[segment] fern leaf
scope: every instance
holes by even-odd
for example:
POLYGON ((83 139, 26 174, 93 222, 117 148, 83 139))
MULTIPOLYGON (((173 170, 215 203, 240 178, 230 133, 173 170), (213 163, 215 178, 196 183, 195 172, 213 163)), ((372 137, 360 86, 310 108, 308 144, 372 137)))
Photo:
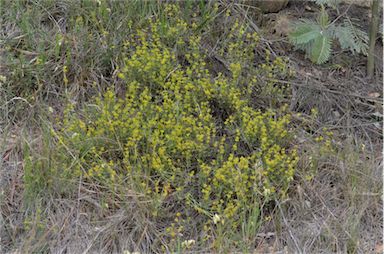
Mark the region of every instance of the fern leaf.
POLYGON ((351 20, 349 19, 345 19, 343 25, 337 27, 335 31, 335 36, 338 40, 340 44, 343 49, 348 49, 353 53, 361 53, 365 55, 367 55, 368 45, 368 37, 367 33, 362 30, 356 25, 352 24, 351 20))
POLYGON ((329 24, 329 18, 327 10, 326 12, 324 6, 322 6, 321 11, 318 18, 318 22, 323 29, 325 29, 329 24))
POLYGON ((355 43, 355 39, 353 35, 353 34, 348 27, 342 26, 336 26, 334 32, 333 38, 338 39, 340 45, 342 49, 348 49, 352 51, 352 53, 356 53, 355 52, 358 47, 359 46, 355 43))
POLYGON ((313 44, 310 57, 312 62, 319 64, 325 63, 329 58, 331 51, 331 47, 332 39, 327 36, 323 35, 321 36, 316 38, 313 44))
POLYGON ((301 50, 305 52, 305 56, 306 58, 310 58, 311 52, 311 50, 313 46, 313 40, 308 43, 304 44, 300 44, 295 46, 295 50, 301 50))
POLYGON ((315 23, 311 21, 304 21, 300 23, 296 23, 296 25, 294 31, 289 34, 289 38, 291 42, 295 45, 301 44, 305 44, 313 40, 321 35, 321 31, 320 26, 315 23))

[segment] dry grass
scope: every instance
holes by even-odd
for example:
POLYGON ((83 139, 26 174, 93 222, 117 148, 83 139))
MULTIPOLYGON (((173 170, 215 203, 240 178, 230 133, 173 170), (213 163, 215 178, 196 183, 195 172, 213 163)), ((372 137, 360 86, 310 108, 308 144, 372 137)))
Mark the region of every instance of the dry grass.
POLYGON ((313 179, 307 180, 304 172, 298 175, 295 194, 287 203, 284 213, 287 221, 286 228, 293 232, 293 236, 285 233, 284 239, 288 239, 288 244, 293 248, 296 242, 301 253, 327 253, 331 252, 340 253, 371 253, 375 250, 376 246, 381 244, 381 233, 383 229, 382 224, 376 222, 382 221, 382 201, 381 197, 382 183, 381 177, 382 159, 366 152, 359 156, 360 151, 353 151, 357 147, 352 144, 345 143, 346 149, 336 156, 322 159, 318 162, 318 169, 313 179))
MULTIPOLYGON (((175 251, 174 246, 167 246, 163 232, 168 222, 153 221, 147 211, 150 200, 145 200, 142 195, 128 188, 119 191, 88 183, 80 179, 74 184, 77 193, 72 196, 59 196, 54 193, 45 193, 35 200, 28 200, 24 191, 24 148, 26 144, 38 148, 45 136, 40 123, 48 120, 44 116, 49 106, 60 112, 64 100, 69 98, 80 103, 117 80, 115 69, 118 64, 115 56, 121 53, 119 48, 110 51, 103 46, 103 37, 98 28, 83 25, 78 32, 68 30, 65 34, 70 38, 62 52, 72 47, 70 80, 71 88, 62 87, 62 70, 69 60, 61 56, 56 58, 55 43, 51 40, 64 30, 71 14, 83 12, 76 3, 69 1, 43 2, 43 9, 31 4, 32 12, 21 19, 26 7, 19 3, 1 0, 1 40, 7 46, 0 51, 1 62, 0 69, 8 79, 0 84, 0 253, 121 253, 125 250, 147 253, 161 252, 157 246, 166 246, 163 252, 175 251), (47 57, 44 66, 35 66, 36 54, 47 57), (88 41, 80 39, 88 32, 87 28, 93 32, 93 37, 88 41), (45 49, 38 45, 49 45, 45 49)), ((383 216, 382 183, 382 118, 374 114, 382 111, 381 72, 376 82, 368 82, 357 75, 345 83, 341 77, 320 79, 312 68, 303 73, 299 73, 293 95, 286 98, 293 112, 300 112, 303 116, 295 120, 295 128, 303 133, 297 140, 303 155, 287 200, 276 201, 270 209, 271 219, 265 220, 253 242, 257 253, 375 253, 382 244, 383 216), (321 154, 319 146, 312 139, 322 132, 323 127, 333 130, 335 135, 332 141, 336 148, 335 153, 321 154), (310 116, 310 110, 315 106, 319 112, 317 117, 310 116), (372 96, 372 92, 380 92, 379 98, 372 96)), ((138 2, 132 7, 129 18, 145 24, 145 17, 157 14, 157 2, 138 2)), ((218 37, 205 39, 211 46, 212 60, 219 69, 225 69, 225 61, 215 58, 214 45, 218 37)), ((110 30, 128 19, 117 15, 100 23, 110 30)), ((231 9, 236 16, 248 15, 243 6, 221 3, 224 10, 231 9)), ((211 250, 198 242, 189 252, 194 253, 206 253, 211 250)), ((263 38, 265 47, 270 47, 273 53, 280 54, 280 47, 263 38)), ((120 41, 123 33, 130 33, 129 29, 110 35, 109 41, 120 41)), ((260 28, 248 17, 249 26, 254 30, 260 28)), ((192 228, 188 236, 195 237, 199 229, 192 228)), ((269 98, 255 96, 255 100, 262 101, 269 98)), ((301 61, 292 56, 290 61, 301 61)))

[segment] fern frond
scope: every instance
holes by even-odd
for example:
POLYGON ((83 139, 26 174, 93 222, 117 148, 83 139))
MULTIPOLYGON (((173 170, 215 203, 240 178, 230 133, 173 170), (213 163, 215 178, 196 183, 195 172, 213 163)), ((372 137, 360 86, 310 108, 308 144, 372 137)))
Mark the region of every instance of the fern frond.
POLYGON ((337 39, 337 33, 339 32, 338 29, 339 26, 334 25, 336 24, 332 24, 330 25, 329 25, 325 31, 325 33, 329 36, 334 39, 337 39))
POLYGON ((345 18, 343 25, 338 26, 336 27, 334 36, 339 40, 340 46, 344 49, 348 49, 353 53, 361 53, 365 55, 367 55, 368 45, 368 37, 367 33, 360 29, 356 24, 352 24, 351 20, 348 17, 346 20, 345 18))
POLYGON ((333 36, 332 37, 338 40, 340 45, 342 49, 348 49, 352 51, 352 53, 356 53, 355 52, 358 47, 359 46, 355 43, 355 39, 349 27, 343 26, 335 26, 335 28, 333 32, 333 36))
POLYGON ((322 6, 321 11, 318 18, 318 22, 323 29, 325 29, 329 24, 329 18, 328 13, 325 9, 324 6, 322 6))
POLYGON ((289 34, 289 38, 292 44, 297 45, 301 44, 305 44, 316 38, 321 35, 321 30, 320 26, 312 21, 304 20, 300 22, 295 24, 294 29, 294 31, 289 34))
POLYGON ((331 47, 332 39, 326 35, 322 35, 322 36, 316 38, 313 44, 310 57, 311 61, 316 63, 319 64, 325 63, 329 58, 331 51, 331 47))
POLYGON ((294 49, 297 50, 301 50, 305 52, 305 56, 306 58, 310 58, 311 52, 313 45, 314 40, 313 42, 313 40, 305 44, 300 44, 296 45, 294 49))

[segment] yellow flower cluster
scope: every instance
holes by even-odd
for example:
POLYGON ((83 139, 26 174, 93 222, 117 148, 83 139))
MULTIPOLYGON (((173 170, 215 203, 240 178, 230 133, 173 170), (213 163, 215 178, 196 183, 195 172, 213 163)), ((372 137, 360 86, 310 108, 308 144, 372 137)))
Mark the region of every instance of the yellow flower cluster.
MULTIPOLYGON (((198 204, 199 209, 222 217, 223 221, 236 220, 237 214, 258 199, 272 195, 283 195, 293 177, 297 156, 295 149, 289 146, 290 136, 288 132, 289 114, 278 116, 271 111, 263 112, 253 108, 251 99, 243 90, 240 80, 246 78, 242 73, 241 57, 248 57, 258 39, 257 34, 250 34, 237 23, 232 30, 253 43, 248 44, 239 41, 228 46, 229 54, 236 55, 230 65, 231 76, 220 74, 214 77, 208 70, 204 55, 199 46, 201 38, 192 35, 183 40, 186 60, 188 64, 179 63, 170 41, 160 35, 158 22, 153 22, 149 33, 140 30, 125 43, 127 54, 117 76, 125 82, 125 95, 121 98, 111 89, 99 96, 79 114, 73 114, 71 106, 65 111, 63 125, 59 135, 64 144, 70 148, 72 155, 78 158, 87 179, 113 183, 117 181, 129 179, 134 187, 153 198, 164 200, 171 195, 180 203, 185 202, 187 196, 198 204)), ((172 27, 182 34, 187 28, 186 21, 178 20, 172 27)), ((283 68, 284 63, 277 59, 275 64, 283 68)), ((171 226, 169 231, 174 237, 176 230, 171 226)), ((174 44, 181 45, 179 38, 174 44)))

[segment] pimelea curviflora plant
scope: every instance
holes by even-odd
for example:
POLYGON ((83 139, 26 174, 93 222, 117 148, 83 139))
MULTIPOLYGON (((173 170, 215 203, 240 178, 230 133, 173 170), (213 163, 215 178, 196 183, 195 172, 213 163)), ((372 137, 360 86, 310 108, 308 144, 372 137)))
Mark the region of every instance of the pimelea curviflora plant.
MULTIPOLYGON (((166 29, 173 31, 168 36, 161 31, 163 24, 157 20, 151 21, 148 31, 137 30, 125 43, 126 54, 117 76, 124 81, 124 95, 117 95, 113 86, 93 99, 90 103, 79 108, 75 113, 73 104, 68 104, 63 116, 64 122, 50 132, 56 139, 55 167, 58 179, 75 179, 81 177, 84 181, 95 182, 117 191, 128 188, 140 193, 143 200, 147 200, 147 211, 154 221, 176 216, 165 232, 171 240, 177 238, 193 224, 197 223, 205 241, 222 229, 238 229, 253 214, 253 210, 266 200, 284 196, 294 175, 297 158, 297 151, 290 145, 292 138, 289 132, 290 115, 283 110, 278 112, 259 110, 253 107, 251 86, 257 83, 256 79, 246 80, 247 75, 241 75, 244 69, 243 56, 231 57, 229 74, 213 74, 209 69, 204 51, 200 46, 200 37, 187 32, 197 24, 189 24, 179 18, 166 29), (176 48, 183 48, 184 60, 180 61, 176 48), (193 214, 194 223, 190 221, 193 214)), ((247 32, 239 23, 235 22, 239 29, 233 29, 233 38, 239 42, 230 44, 225 52, 227 56, 242 54, 251 60, 258 40, 257 34, 247 32)), ((285 69, 284 61, 279 58, 267 62, 261 67, 265 76, 272 78, 285 69)))

